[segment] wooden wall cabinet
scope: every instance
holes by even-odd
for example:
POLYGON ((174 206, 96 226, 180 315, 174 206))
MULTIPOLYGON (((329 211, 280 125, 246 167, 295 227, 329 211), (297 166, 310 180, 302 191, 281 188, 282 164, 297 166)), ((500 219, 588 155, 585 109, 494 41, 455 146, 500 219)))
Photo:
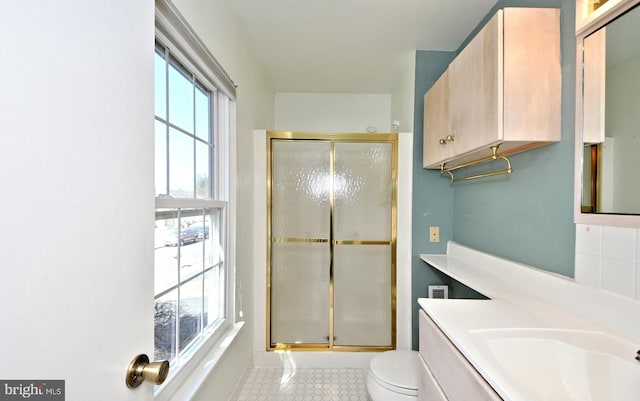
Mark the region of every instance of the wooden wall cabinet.
POLYGON ((466 359, 455 346, 428 316, 424 311, 420 309, 419 326, 419 352, 422 369, 420 373, 418 396, 419 401, 499 401, 503 400, 466 359))
POLYGON ((560 55, 559 10, 547 8, 505 8, 497 13, 452 62, 445 73, 425 95, 423 168, 439 168, 444 162, 450 167, 492 155, 489 147, 500 144, 499 153, 503 156, 561 140, 561 74, 560 55))

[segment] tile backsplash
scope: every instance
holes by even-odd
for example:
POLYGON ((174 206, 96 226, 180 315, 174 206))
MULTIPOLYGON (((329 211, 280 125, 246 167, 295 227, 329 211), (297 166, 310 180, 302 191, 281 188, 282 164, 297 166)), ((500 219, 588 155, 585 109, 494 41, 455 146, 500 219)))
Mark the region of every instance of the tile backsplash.
POLYGON ((582 224, 576 224, 576 241, 575 280, 580 283, 603 289, 636 300, 640 300, 640 229, 625 228, 582 224))

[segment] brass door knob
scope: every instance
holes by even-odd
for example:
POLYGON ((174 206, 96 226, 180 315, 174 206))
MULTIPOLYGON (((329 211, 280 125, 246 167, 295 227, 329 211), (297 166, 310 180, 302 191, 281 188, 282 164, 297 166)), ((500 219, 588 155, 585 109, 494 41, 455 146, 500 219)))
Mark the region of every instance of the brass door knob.
POLYGON ((127 369, 126 384, 128 388, 136 388, 145 380, 150 381, 158 385, 163 383, 167 378, 169 371, 169 361, 163 361, 150 363, 148 356, 144 354, 140 354, 134 358, 127 369))

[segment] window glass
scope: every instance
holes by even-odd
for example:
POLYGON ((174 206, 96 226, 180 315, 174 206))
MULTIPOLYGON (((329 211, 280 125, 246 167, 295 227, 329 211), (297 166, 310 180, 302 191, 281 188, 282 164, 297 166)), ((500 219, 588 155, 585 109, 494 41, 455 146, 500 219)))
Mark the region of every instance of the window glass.
MULTIPOLYGON (((224 292, 224 248, 222 240, 224 228, 222 222, 222 210, 218 209, 210 209, 205 216, 205 225, 213 229, 207 231, 207 235, 209 235, 211 240, 205 243, 205 259, 210 267, 206 269, 204 287, 205 285, 205 293, 208 294, 213 290, 224 292)), ((206 298, 204 303, 205 313, 205 326, 224 317, 224 303, 220 300, 224 299, 224 295, 220 297, 210 297, 206 298)))
POLYGON ((207 144, 197 141, 196 142, 195 166, 196 182, 196 198, 207 198, 210 193, 210 183, 209 148, 207 144))
POLYGON ((179 314, 180 332, 179 351, 183 351, 202 331, 203 314, 203 275, 198 275, 190 278, 185 284, 181 285, 180 294, 180 305, 179 314))
POLYGON ((179 264, 178 245, 181 240, 177 227, 179 227, 178 212, 172 209, 156 209, 155 234, 155 264, 154 287, 156 296, 163 294, 176 287, 179 280, 179 264))
POLYGON ((165 76, 165 71, 169 70, 169 88, 167 93, 165 79, 156 77, 156 141, 155 182, 156 196, 168 195, 174 198, 197 198, 202 199, 213 198, 213 180, 212 171, 213 155, 213 128, 211 123, 213 119, 212 98, 215 92, 206 91, 195 79, 188 77, 181 66, 175 66, 173 61, 167 63, 167 59, 160 51, 156 51, 156 73, 165 76), (161 103, 169 105, 169 120, 165 120, 161 103), (197 129, 194 135, 194 121, 197 129))
POLYGON ((167 360, 171 361, 175 360, 176 354, 176 338, 177 310, 178 290, 173 290, 155 299, 154 336, 154 360, 167 360))
MULTIPOLYGON (((204 316, 204 322, 205 326, 223 317, 221 309, 222 305, 219 298, 215 297, 206 297, 204 304, 205 311, 204 316)), ((212 288, 219 288, 221 283, 220 279, 221 277, 221 266, 216 266, 205 274, 205 293, 209 293, 212 288)))
POLYGON ((155 235, 156 239, 155 259, 156 355, 169 355, 174 358, 185 349, 206 330, 207 326, 224 317, 222 306, 225 293, 223 275, 224 246, 222 240, 223 227, 222 222, 223 208, 189 208, 179 209, 156 209, 155 235))
POLYGON ((194 130, 194 87, 192 79, 179 69, 174 63, 169 63, 169 122, 181 128, 189 133, 193 134, 194 130))
POLYGON ((194 155, 193 150, 194 146, 194 142, 192 138, 173 128, 169 128, 169 177, 170 195, 174 197, 183 198, 194 198, 194 155))
MULTIPOLYGON (((214 176, 213 164, 215 152, 214 146, 216 135, 229 135, 227 123, 219 134, 213 129, 214 106, 228 104, 226 97, 213 89, 209 90, 171 56, 168 50, 158 45, 155 57, 155 187, 156 199, 155 222, 155 273, 154 280, 155 302, 155 359, 173 362, 187 359, 192 352, 227 319, 227 274, 225 265, 226 201, 215 198, 214 185, 216 181, 228 182, 228 178, 214 176)), ((228 108, 217 112, 228 114, 228 108)))
POLYGON ((209 139, 210 128, 209 130, 210 120, 210 97, 200 88, 196 86, 195 94, 196 108, 195 110, 196 136, 202 139, 207 142, 211 139, 209 139))

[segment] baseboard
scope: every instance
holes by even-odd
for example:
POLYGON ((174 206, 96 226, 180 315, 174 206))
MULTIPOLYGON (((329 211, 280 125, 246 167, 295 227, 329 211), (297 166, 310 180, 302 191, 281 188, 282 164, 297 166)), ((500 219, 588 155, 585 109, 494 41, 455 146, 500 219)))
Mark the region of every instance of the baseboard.
POLYGON ((330 352, 280 351, 268 352, 254 352, 254 367, 275 368, 368 368, 371 358, 379 353, 373 352, 330 352))

